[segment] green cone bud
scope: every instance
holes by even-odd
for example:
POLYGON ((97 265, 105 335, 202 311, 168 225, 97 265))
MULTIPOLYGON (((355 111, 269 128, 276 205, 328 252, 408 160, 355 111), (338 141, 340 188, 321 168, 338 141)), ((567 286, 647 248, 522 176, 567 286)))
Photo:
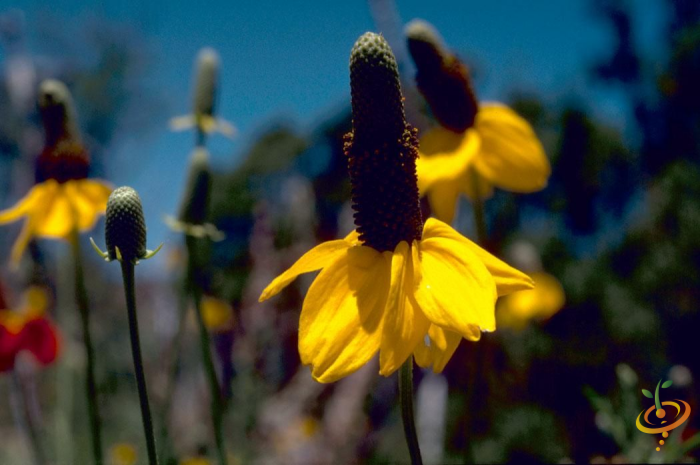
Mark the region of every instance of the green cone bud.
POLYGON ((122 260, 134 262, 145 257, 147 252, 146 245, 146 226, 140 197, 133 188, 125 186, 115 189, 109 197, 106 210, 105 240, 109 259, 113 260, 118 258, 115 248, 119 248, 122 260))

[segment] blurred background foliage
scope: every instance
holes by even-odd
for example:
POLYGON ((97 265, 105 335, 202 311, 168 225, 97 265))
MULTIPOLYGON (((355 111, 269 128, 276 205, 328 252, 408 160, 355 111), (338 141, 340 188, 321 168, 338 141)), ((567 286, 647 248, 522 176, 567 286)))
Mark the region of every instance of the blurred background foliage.
MULTIPOLYGON (((700 367, 696 343, 700 320, 700 89, 700 2, 659 0, 669 17, 659 46, 667 52, 662 62, 634 45, 634 1, 591 0, 590 13, 611 29, 609 51, 591 64, 585 82, 619 91, 631 113, 623 129, 600 122, 597 110, 573 92, 551 105, 551 96, 515 89, 503 99, 534 126, 554 167, 547 189, 532 195, 519 195, 498 191, 486 205, 491 250, 517 265, 513 245, 526 242, 535 248, 543 269, 561 281, 567 298, 564 308, 546 321, 531 321, 522 329, 501 328, 475 344, 464 341, 442 376, 417 374, 419 410, 436 417, 421 433, 434 463, 491 462, 626 462, 697 460, 699 419, 694 413, 659 454, 654 438, 634 428, 635 417, 647 405, 640 388, 651 389, 661 378, 674 380, 674 395, 700 410, 696 380, 700 367)), ((231 305, 235 324, 214 337, 230 400, 226 426, 230 452, 240 463, 351 462, 390 463, 407 460, 396 403, 396 379, 377 378, 374 364, 329 387, 315 383, 299 362, 296 346, 298 316, 308 279, 301 279, 273 302, 256 303, 261 289, 312 245, 347 234, 352 223, 342 138, 351 125, 348 102, 307 131, 279 119, 261 130, 242 153, 235 168, 215 171, 210 220, 226 235, 210 248, 203 291, 231 305)), ((35 103, 37 85, 45 76, 65 80, 75 96, 83 133, 92 154, 94 175, 109 178, 139 157, 107 162, 114 144, 164 130, 153 123, 171 110, 148 77, 153 60, 136 31, 98 19, 75 32, 48 21, 26 24, 21 13, 12 10, 1 15, 3 84, 0 88, 0 196, 3 207, 33 183, 33 161, 43 141, 35 103), (39 38, 40 50, 31 49, 24 37, 28 30, 39 38)), ((167 272, 157 276, 140 269, 144 351, 155 405, 162 405, 171 394, 173 408, 167 418, 171 460, 211 452, 206 390, 197 355, 195 327, 191 317, 180 350, 173 345, 177 316, 179 277, 183 267, 180 239, 172 235, 167 272), (176 375, 174 387, 167 384, 172 369, 176 375)), ((2 268, 5 298, 10 308, 29 283, 46 284, 56 292, 54 315, 65 336, 61 362, 41 372, 26 367, 27 383, 37 390, 48 445, 58 458, 80 461, 87 445, 81 390, 71 388, 80 383, 82 354, 70 308, 64 250, 42 241, 17 273, 2 268)), ((126 318, 119 299, 113 298, 118 281, 91 256, 87 263, 94 319, 99 358, 98 375, 107 444, 132 443, 142 455, 137 402, 126 345, 126 318)), ((399 18, 376 14, 390 2, 371 2, 378 28, 392 43, 404 72, 408 113, 419 127, 426 123, 425 104, 414 88, 411 68, 402 52, 399 18)), ((0 462, 16 463, 28 457, 24 440, 2 442, 0 462)), ((6 400, 0 410, 0 432, 6 437, 21 437, 6 400)), ((455 226, 468 237, 476 235, 470 206, 463 200, 455 226)), ((0 249, 6 258, 17 228, 0 228, 0 249)), ((481 78, 478 62, 475 67, 477 89, 481 78)), ((8 387, 0 378, 1 400, 8 387)))

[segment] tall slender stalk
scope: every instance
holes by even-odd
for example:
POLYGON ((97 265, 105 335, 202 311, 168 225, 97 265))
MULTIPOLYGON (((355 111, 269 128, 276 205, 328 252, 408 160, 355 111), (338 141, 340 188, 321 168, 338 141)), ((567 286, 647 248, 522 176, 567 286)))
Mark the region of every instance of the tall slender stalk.
POLYGON ((404 431, 408 447, 412 465, 422 465, 422 459, 419 445, 417 435, 414 417, 413 380, 413 356, 410 356, 399 369, 399 394, 404 431))
POLYGON ((147 451, 150 465, 156 465, 158 464, 153 426, 148 397, 147 387, 144 372, 140 345, 140 341, 136 308, 135 291, 135 282, 134 263, 126 259, 121 261, 121 265, 128 316, 131 345, 133 359, 136 377, 142 418, 147 447, 147 451))
POLYGON ((210 406, 218 458, 221 465, 227 465, 227 459, 222 429, 224 409, 220 384, 218 380, 212 355, 210 337, 202 316, 201 307, 202 296, 199 284, 196 247, 197 239, 189 235, 185 237, 188 254, 188 269, 187 273, 189 286, 194 301, 197 321, 199 327, 201 351, 204 366, 210 390, 211 401, 210 406))
POLYGON ((70 241, 74 267, 75 298, 80 317, 87 364, 86 371, 85 387, 88 404, 88 412, 93 456, 95 464, 103 464, 103 459, 100 416, 98 404, 95 371, 95 354, 90 331, 90 316, 87 293, 85 285, 80 245, 78 233, 74 230, 71 235, 70 241))
POLYGON ((36 423, 34 413, 28 397, 28 395, 19 373, 15 368, 12 372, 11 395, 17 407, 22 412, 17 412, 17 420, 21 427, 26 433, 30 443, 35 465, 46 465, 46 455, 42 444, 38 426, 36 423))

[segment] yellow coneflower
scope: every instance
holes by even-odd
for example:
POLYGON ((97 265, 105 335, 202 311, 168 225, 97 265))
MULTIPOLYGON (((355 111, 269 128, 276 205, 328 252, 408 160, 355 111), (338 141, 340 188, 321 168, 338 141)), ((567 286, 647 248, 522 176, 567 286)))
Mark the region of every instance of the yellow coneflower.
POLYGON ((471 86, 468 69, 455 55, 447 51, 440 36, 431 25, 421 20, 413 20, 406 28, 409 50, 417 67, 416 82, 440 125, 425 132, 421 138, 420 158, 417 163, 418 180, 421 194, 427 196, 435 216, 449 224, 454 217, 458 196, 462 193, 473 199, 490 197, 494 187, 519 193, 536 192, 546 186, 551 169, 543 148, 529 123, 511 109, 500 103, 478 103, 471 86))
POLYGON ((5 224, 26 218, 23 228, 13 247, 11 256, 13 264, 18 264, 24 250, 33 237, 41 237, 67 240, 75 231, 84 232, 93 228, 99 216, 105 212, 106 204, 112 189, 105 181, 88 179, 89 157, 81 141, 78 131, 72 99, 68 90, 63 83, 53 80, 48 80, 41 83, 39 101, 46 137, 45 146, 37 162, 37 183, 24 198, 11 208, 0 212, 0 224, 5 224))
POLYGON ((311 365, 313 378, 321 382, 332 382, 357 370, 379 352, 381 375, 390 376, 413 354, 420 365, 442 371, 461 338, 478 341, 481 331, 495 331, 494 305, 498 295, 533 287, 530 278, 491 255, 441 221, 430 219, 424 224, 421 217, 416 178, 417 141, 416 130, 406 123, 396 61, 386 41, 380 35, 365 33, 354 45, 350 60, 353 130, 346 138, 345 148, 352 187, 352 197, 356 230, 343 239, 323 243, 310 250, 262 292, 261 301, 274 296, 301 274, 321 270, 306 294, 300 316, 299 347, 302 363, 311 365))
POLYGON ((109 465, 135 465, 137 462, 137 452, 134 446, 128 443, 116 443, 110 449, 109 454, 110 458, 109 465))

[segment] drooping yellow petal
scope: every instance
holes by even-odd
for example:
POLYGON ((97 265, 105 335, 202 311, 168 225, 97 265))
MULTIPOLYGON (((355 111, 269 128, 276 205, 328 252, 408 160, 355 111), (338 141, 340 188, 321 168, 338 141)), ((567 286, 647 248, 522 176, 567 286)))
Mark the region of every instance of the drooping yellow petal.
POLYGON ((431 207, 432 213, 435 217, 448 223, 452 222, 456 213, 458 199, 461 189, 460 182, 460 178, 450 180, 446 180, 435 182, 427 193, 428 200, 431 207))
POLYGON ((467 238, 460 234, 447 224, 433 218, 429 218, 424 225, 423 236, 424 239, 437 237, 464 245, 484 264, 492 276, 495 282, 499 296, 522 290, 532 289, 534 285, 532 278, 507 264, 494 256, 467 238))
MULTIPOLYGON (((456 350, 462 338, 459 334, 451 331, 447 331, 435 325, 431 325, 428 332, 429 338, 424 342, 418 345, 414 353, 418 365, 424 368, 432 367, 434 372, 438 373, 442 372, 444 368, 456 350)), ((469 340, 479 340, 481 335, 477 329, 469 340)))
POLYGON ((565 294, 561 283, 553 276, 543 272, 537 272, 532 275, 536 287, 531 290, 516 292, 500 301, 498 307, 498 321, 505 326, 515 329, 522 329, 532 319, 546 319, 557 313, 565 304, 565 294))
POLYGON ((480 142, 479 136, 476 131, 470 129, 463 133, 456 133, 440 127, 436 127, 425 132, 420 141, 419 157, 416 163, 418 178, 418 184, 421 195, 425 195, 436 182, 453 180, 460 176, 466 169, 471 160, 479 150, 480 142))
POLYGON ((46 201, 46 196, 51 193, 57 184, 55 181, 51 180, 46 182, 37 184, 16 204, 12 207, 2 211, 0 211, 0 224, 6 224, 16 221, 22 217, 28 215, 42 203, 46 201))
POLYGON ((401 366, 426 334, 430 323, 412 297, 412 291, 414 287, 413 253, 411 249, 416 247, 416 243, 411 247, 404 240, 397 245, 395 252, 384 252, 386 260, 391 261, 391 282, 385 309, 384 327, 380 351, 380 375, 389 376, 401 366))
POLYGON ((37 224, 34 233, 38 236, 57 239, 68 238, 75 225, 75 216, 69 196, 71 189, 66 189, 66 184, 61 184, 55 188, 48 202, 48 206, 43 214, 37 214, 37 224))
POLYGON ((456 332, 467 338, 473 336, 475 329, 490 331, 495 330, 494 306, 497 296, 495 283, 491 275, 482 262, 467 246, 456 241, 434 236, 425 237, 419 243, 421 262, 422 280, 415 292, 415 298, 424 314, 432 323, 456 332))
POLYGON ((475 128, 481 138, 481 147, 479 153, 471 162, 481 175, 497 187, 514 192, 526 193, 538 191, 546 187, 551 168, 541 143, 529 123, 508 107, 498 104, 485 104, 480 107, 475 122, 475 128))
POLYGON ((63 187, 66 197, 70 204, 74 222, 79 231, 87 231, 93 228, 98 218, 106 211, 106 204, 112 189, 111 187, 100 182, 85 179, 66 182, 63 187))
POLYGON ((390 284, 391 264, 383 255, 368 247, 361 246, 348 249, 334 262, 323 269, 310 287, 303 304, 299 329, 299 350, 302 363, 312 365, 312 374, 316 380, 323 383, 332 382, 357 370, 371 359, 379 349, 382 337, 383 317, 390 284))
POLYGON ((319 270, 330 265, 339 259, 346 252, 350 245, 346 240, 335 240, 322 243, 313 248, 296 261, 291 267, 272 281, 263 291, 259 299, 262 302, 276 295, 301 274, 319 270))

